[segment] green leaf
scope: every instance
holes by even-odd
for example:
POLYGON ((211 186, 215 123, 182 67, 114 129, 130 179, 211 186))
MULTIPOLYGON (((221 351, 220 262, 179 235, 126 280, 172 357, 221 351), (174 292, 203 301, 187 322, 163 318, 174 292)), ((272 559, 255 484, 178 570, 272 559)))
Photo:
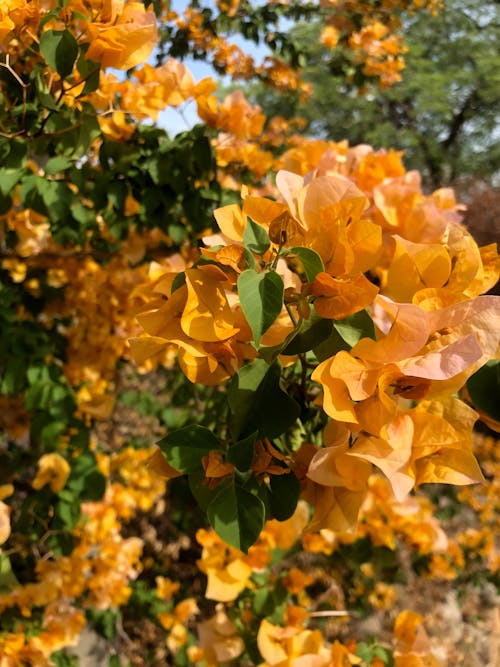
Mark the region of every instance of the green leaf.
POLYGON ((225 486, 228 482, 224 480, 221 483, 216 489, 209 488, 205 483, 205 473, 201 468, 196 471, 188 475, 188 481, 191 492, 201 509, 206 512, 209 505, 215 497, 220 491, 223 485, 225 486))
POLYGON ((10 195, 10 194, 14 188, 19 182, 25 170, 21 169, 5 168, 0 168, 0 193, 6 196, 10 195))
POLYGON ((282 278, 275 272, 258 273, 253 269, 248 269, 239 275, 237 283, 239 298, 243 312, 251 328, 256 345, 258 346, 263 335, 275 321, 281 312, 283 306, 284 286, 282 278))
POLYGON ((28 152, 28 142, 26 141, 13 139, 8 141, 8 154, 2 161, 3 166, 7 168, 17 169, 22 167, 28 152))
POLYGON ((246 264, 248 268, 255 269, 257 264, 254 255, 250 252, 248 248, 244 247, 245 258, 246 260, 246 264))
POLYGON ((336 321, 332 324, 342 338, 348 345, 352 347, 362 338, 366 337, 375 339, 375 330, 373 322, 371 318, 366 310, 362 310, 341 320, 336 321))
POLYGON ((171 294, 172 294, 183 285, 186 283, 186 275, 184 271, 179 273, 175 276, 175 277, 172 282, 171 289, 171 294))
POLYGON ((78 55, 78 44, 73 34, 67 30, 60 31, 54 30, 48 30, 43 32, 40 40, 40 50, 48 65, 58 73, 63 79, 71 74, 75 62, 78 55))
POLYGON ((207 171, 212 167, 213 161, 213 156, 212 147, 209 138, 206 136, 199 136, 194 141, 192 150, 195 161, 201 171, 207 171))
POLYGON ((272 516, 279 521, 283 521, 291 517, 296 509, 301 491, 300 483, 294 472, 281 475, 272 475, 270 481, 271 492, 270 501, 272 516))
POLYGON ((319 254, 311 248, 303 247, 291 247, 289 252, 298 258, 305 274, 308 282, 312 282, 318 273, 322 272, 325 270, 323 262, 319 254))
POLYGON ((62 500, 75 503, 75 496, 82 500, 96 501, 101 499, 104 494, 106 485, 106 477, 98 470, 96 456, 91 452, 86 452, 71 461, 71 473, 65 488, 59 495, 62 500))
POLYGON ((54 175, 59 173, 69 168, 73 165, 73 160, 67 157, 61 156, 56 156, 48 160, 45 166, 45 174, 50 175, 54 175))
POLYGON ((244 472, 248 471, 253 461, 255 451, 255 445, 258 435, 258 431, 256 431, 243 439, 230 446, 227 455, 227 460, 235 466, 240 472, 244 472))
POLYGON ((12 197, 3 195, 0 191, 0 215, 3 215, 7 213, 12 207, 12 197))
POLYGON ((242 482, 242 487, 246 491, 259 498, 263 502, 265 515, 265 521, 266 521, 272 518, 270 499, 271 494, 267 485, 263 481, 259 481, 254 475, 250 475, 242 482))
POLYGON ((237 375, 232 378, 228 393, 228 402, 231 413, 229 423, 231 433, 236 440, 240 440, 258 431, 260 437, 268 437, 273 438, 285 432, 296 420, 300 413, 300 406, 280 388, 281 366, 277 360, 270 366, 262 359, 255 359, 252 363, 241 368, 237 375))
POLYGON ((332 328, 331 334, 323 341, 314 347, 313 351, 316 357, 320 362, 333 356, 341 350, 345 350, 349 351, 351 347, 341 336, 333 326, 332 328))
POLYGON ((180 472, 188 474, 192 473, 201 468, 201 459, 211 451, 220 449, 220 443, 212 431, 207 428, 194 424, 192 424, 167 434, 167 436, 157 443, 167 460, 174 468, 180 472))
POLYGON ((51 93, 46 81, 43 75, 39 73, 36 78, 36 87, 37 95, 40 101, 45 108, 54 111, 59 111, 60 107, 51 93))
POLYGON ((53 446, 53 443, 57 441, 64 433, 67 429, 67 424, 63 421, 51 421, 43 427, 40 431, 40 440, 43 447, 48 450, 53 446))
POLYGON ((104 494, 106 487, 106 477, 98 470, 94 470, 85 477, 85 485, 83 491, 80 496, 82 500, 95 501, 101 500, 104 494))
POLYGON ((84 227, 89 227, 93 225, 96 221, 96 212, 92 209, 85 206, 79 202, 75 202, 71 204, 70 209, 72 215, 74 219, 84 227))
POLYGON ((285 355, 293 355, 303 353, 313 349, 326 340, 331 335, 333 328, 332 321, 321 318, 313 312, 309 320, 303 321, 301 325, 289 342, 281 352, 285 355))
POLYGON ((243 243, 250 251, 262 256, 270 247, 270 241, 269 236, 266 230, 255 222, 250 218, 248 218, 248 222, 243 235, 243 243))
POLYGON ((121 619, 120 612, 114 609, 107 609, 103 610, 97 609, 88 609, 86 613, 87 618, 96 632, 103 637, 110 640, 116 636, 118 623, 121 619))
POLYGON ((85 59, 82 54, 77 63, 77 68, 82 78, 85 78, 85 85, 81 93, 82 96, 94 92, 99 86, 99 79, 100 67, 99 63, 85 59))
POLYGON ((252 608, 256 615, 263 617, 271 615, 275 608, 275 602, 272 588, 262 587, 256 589, 252 602, 252 608))
POLYGON ((62 525, 67 530, 72 530, 77 524, 80 517, 80 503, 74 499, 68 501, 61 499, 55 504, 55 515, 62 525))
POLYGON ((9 556, 0 552, 0 591, 4 591, 6 592, 13 586, 18 586, 19 582, 13 572, 9 556))
POLYGON ((500 360, 492 360, 477 371, 469 378, 466 384, 467 390, 474 406, 475 406, 489 417, 500 423, 500 360))
POLYGON ((265 510, 263 502, 257 497, 233 482, 217 494, 207 508, 207 514, 209 522, 218 535, 228 544, 237 549, 247 553, 249 548, 256 542, 264 525, 265 517, 265 510))

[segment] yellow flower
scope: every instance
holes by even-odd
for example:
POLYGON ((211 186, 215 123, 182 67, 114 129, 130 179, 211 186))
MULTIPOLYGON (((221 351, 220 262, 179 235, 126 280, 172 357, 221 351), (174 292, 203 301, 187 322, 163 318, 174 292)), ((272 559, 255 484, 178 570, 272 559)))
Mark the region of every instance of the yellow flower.
POLYGON ((53 493, 57 493, 63 489, 70 474, 70 467, 67 461, 60 455, 56 453, 42 455, 38 462, 38 470, 32 485, 34 489, 39 490, 47 484, 49 484, 53 493))
POLYGON ((147 60, 156 43, 157 29, 155 16, 152 11, 147 11, 140 2, 129 2, 112 23, 89 23, 88 30, 91 40, 87 55, 90 60, 94 60, 101 63, 103 67, 111 67, 124 70, 129 69, 147 60))
POLYGON ((236 627, 228 617, 223 609, 223 605, 217 605, 216 612, 214 616, 198 625, 198 631, 200 647, 202 648, 204 656, 210 667, 230 662, 238 657, 244 651, 244 644, 242 639, 238 636, 236 627))
POLYGON ((339 31, 335 27, 331 26, 326 26, 323 30, 321 34, 320 40, 323 45, 328 49, 334 49, 337 45, 340 35, 339 31))

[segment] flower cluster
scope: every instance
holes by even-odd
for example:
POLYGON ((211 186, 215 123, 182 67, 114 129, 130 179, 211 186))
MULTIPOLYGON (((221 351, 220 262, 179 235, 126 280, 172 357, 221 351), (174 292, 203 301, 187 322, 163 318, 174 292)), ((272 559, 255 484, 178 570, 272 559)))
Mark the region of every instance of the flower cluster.
POLYGON ((416 172, 405 172, 398 153, 376 153, 367 145, 350 149, 342 145, 328 149, 314 171, 304 176, 284 170, 277 173, 275 200, 244 192, 243 206, 229 205, 214 212, 221 233, 206 238, 201 261, 183 271, 182 285, 168 275, 154 289, 165 297, 163 303, 139 316, 140 323, 151 337, 131 342, 139 361, 171 345, 178 348, 180 367, 191 381, 217 385, 237 372, 264 346, 284 351, 291 334, 314 315, 324 320, 342 321, 368 308, 378 335, 360 337, 351 345, 325 355, 315 366, 310 380, 321 384, 323 409, 332 420, 324 430, 323 448, 309 456, 307 476, 302 482, 304 495, 316 508, 313 527, 337 529, 353 528, 374 465, 386 475, 397 498, 403 500, 412 488, 428 482, 466 484, 484 479, 472 451, 472 427, 478 415, 453 395, 480 366, 495 356, 498 343, 499 299, 482 295, 498 278, 499 259, 492 245, 480 250, 459 221, 458 208, 450 189, 424 196, 416 172), (244 279, 252 275, 256 285, 267 279, 283 286, 285 299, 264 327, 252 319, 255 311, 243 293, 244 279), (301 264, 305 251, 319 266, 311 278, 301 264))
MULTIPOLYGON (((0 593, 0 607, 2 614, 17 608, 24 619, 16 623, 9 634, 0 636, 0 657, 8 666, 28 662, 39 665, 49 665, 50 654, 63 648, 76 645, 85 623, 84 609, 102 610, 115 609, 126 604, 131 593, 130 582, 135 579, 143 567, 141 561, 143 541, 137 537, 126 537, 121 536, 122 522, 129 520, 135 513, 150 509, 164 493, 166 484, 144 465, 151 456, 151 451, 128 449, 114 455, 99 455, 101 469, 107 474, 109 481, 102 501, 88 502, 82 506, 82 520, 74 530, 75 546, 69 555, 52 556, 36 563, 36 581, 11 586, 9 591, 0 593), (38 608, 43 609, 40 633, 27 635, 25 627, 38 608)), ((61 455, 53 453, 42 456, 37 473, 32 483, 36 490, 48 483, 54 493, 59 493, 65 485, 69 469, 68 463, 61 455)), ((2 523, 4 539, 8 536, 8 507, 2 502, 2 523)), ((14 491, 1 486, 0 493, 4 498, 14 491)))

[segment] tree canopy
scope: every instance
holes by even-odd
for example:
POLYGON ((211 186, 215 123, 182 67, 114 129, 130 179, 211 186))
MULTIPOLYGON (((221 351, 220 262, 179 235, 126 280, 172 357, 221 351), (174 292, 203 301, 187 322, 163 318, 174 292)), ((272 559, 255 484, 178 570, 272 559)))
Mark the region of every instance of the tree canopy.
POLYGON ((292 92, 285 101, 268 89, 251 89, 250 96, 272 115, 279 112, 287 116, 296 115, 308 120, 307 134, 335 140, 347 138, 352 144, 366 142, 380 147, 390 145, 405 151, 405 162, 410 167, 420 170, 429 186, 437 187, 470 176, 498 179, 500 164, 498 121, 500 110, 500 59, 497 46, 500 38, 500 21, 498 3, 485 3, 474 0, 452 0, 433 16, 420 13, 406 15, 404 19, 407 51, 404 55, 406 67, 403 79, 388 89, 372 86, 362 95, 352 85, 352 81, 339 73, 329 51, 319 40, 321 28, 313 23, 299 24, 292 29, 291 38, 306 57, 307 63, 303 71, 304 80, 313 86, 312 96, 305 105, 292 92))

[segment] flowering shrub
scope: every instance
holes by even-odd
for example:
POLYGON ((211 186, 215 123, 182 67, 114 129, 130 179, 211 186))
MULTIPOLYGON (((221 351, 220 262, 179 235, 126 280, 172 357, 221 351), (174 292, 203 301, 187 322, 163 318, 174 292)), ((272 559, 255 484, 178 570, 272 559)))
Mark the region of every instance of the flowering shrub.
POLYGON ((199 665, 438 665, 421 614, 405 609, 394 619, 394 636, 369 643, 349 635, 346 622, 364 609, 392 610, 398 601, 398 558, 410 557, 405 572, 447 581, 466 578, 467 567, 487 581, 497 577, 498 559, 490 532, 497 519, 492 485, 459 492, 479 521, 450 537, 433 514, 438 504, 412 491, 427 482, 465 486, 491 478, 497 460, 496 441, 484 439, 476 459, 472 430, 478 414, 495 429, 500 419, 493 397, 498 387, 499 298, 485 295, 498 279, 499 259, 494 245, 479 247, 461 222, 461 207, 449 188, 425 195, 417 172, 406 172, 400 152, 302 138, 300 120, 269 119, 239 91, 219 100, 213 79, 196 80, 179 58, 190 51, 236 79, 258 78, 277 88, 308 96, 298 70, 302 57, 279 28, 279 17, 322 21, 324 43, 336 53, 353 85, 391 85, 399 76, 404 48, 398 32, 399 12, 436 3, 384 3, 376 9, 361 2, 307 4, 218 2, 215 9, 189 5, 182 16, 160 2, 81 0, 7 0, 0 9, 0 268, 0 456, 0 665, 71 665, 84 629, 105 637, 108 663, 199 665), (173 138, 155 124, 161 111, 195 103, 202 124, 173 138), (273 51, 260 65, 229 41, 232 30, 269 45, 273 51))

